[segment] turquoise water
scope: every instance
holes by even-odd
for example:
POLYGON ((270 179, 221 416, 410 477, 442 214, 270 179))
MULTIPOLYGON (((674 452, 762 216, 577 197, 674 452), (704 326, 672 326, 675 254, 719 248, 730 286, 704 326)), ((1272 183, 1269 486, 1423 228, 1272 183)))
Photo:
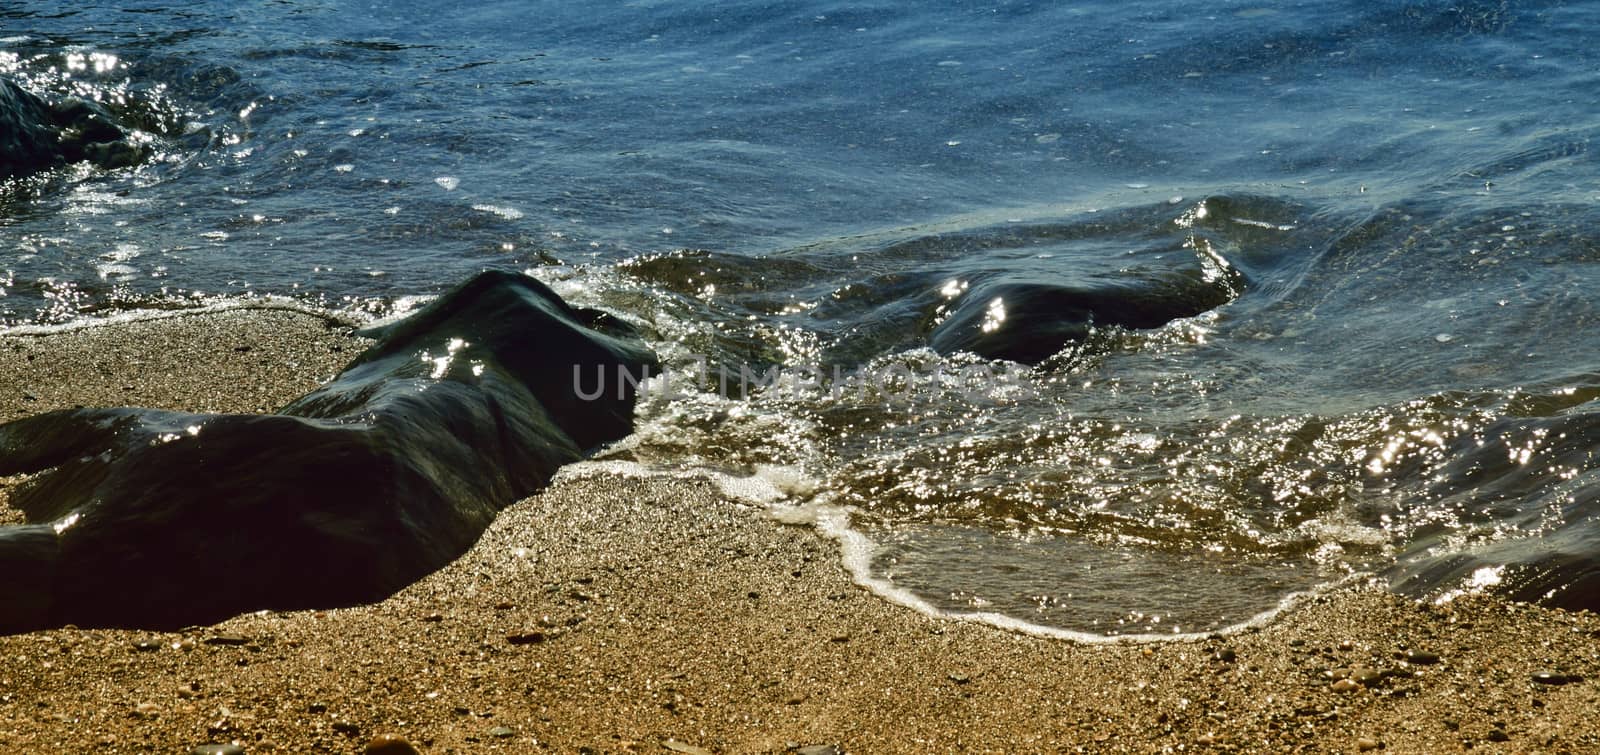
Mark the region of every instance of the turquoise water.
POLYGON ((640 322, 675 364, 867 370, 1006 368, 961 350, 1013 338, 986 355, 1022 359, 1020 383, 846 395, 769 390, 734 399, 711 392, 646 404, 639 438, 611 454, 666 468, 796 469, 815 482, 805 496, 851 508, 853 525, 874 540, 872 573, 947 611, 994 611, 1047 626, 1102 633, 1203 631, 1248 619, 1289 594, 1371 571, 1418 595, 1447 593, 1475 574, 1518 596, 1596 607, 1592 400, 1600 391, 1594 354, 1600 182, 1593 152, 1600 73, 1590 40, 1600 9, 1589 3, 837 3, 492 3, 447 13, 425 4, 298 3, 72 6, 25 3, 0 15, 0 71, 46 99, 85 95, 147 135, 155 154, 133 169, 69 167, 10 181, 0 195, 0 318, 11 324, 66 322, 126 310, 278 295, 369 316, 387 314, 485 267, 529 271, 586 304, 607 306, 640 322), (1165 326, 1130 316, 1171 300, 1195 304, 1165 326), (1088 290, 1104 294, 1087 321, 1060 319, 1088 290))

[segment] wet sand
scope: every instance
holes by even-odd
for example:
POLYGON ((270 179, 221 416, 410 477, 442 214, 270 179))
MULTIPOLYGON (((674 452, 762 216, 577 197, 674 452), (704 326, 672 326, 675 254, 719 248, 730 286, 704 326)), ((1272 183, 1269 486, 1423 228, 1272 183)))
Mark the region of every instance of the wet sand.
MULTIPOLYGON (((64 629, 0 638, 0 752, 183 752, 207 743, 238 743, 245 752, 360 752, 375 735, 402 736, 422 752, 821 752, 830 745, 849 753, 1124 751, 1357 752, 1600 752, 1600 619, 1471 596, 1440 606, 1420 606, 1373 587, 1352 588, 1308 602, 1255 632, 1184 643, 1087 645, 1025 636, 891 606, 852 584, 833 544, 809 528, 781 525, 702 480, 644 480, 577 474, 508 509, 465 557, 378 605, 316 612, 262 613, 175 633, 64 629)), ((201 411, 269 411, 337 372, 365 344, 334 324, 290 311, 243 310, 32 336, 0 336, 0 416, 9 418, 78 405, 137 405, 201 411)))

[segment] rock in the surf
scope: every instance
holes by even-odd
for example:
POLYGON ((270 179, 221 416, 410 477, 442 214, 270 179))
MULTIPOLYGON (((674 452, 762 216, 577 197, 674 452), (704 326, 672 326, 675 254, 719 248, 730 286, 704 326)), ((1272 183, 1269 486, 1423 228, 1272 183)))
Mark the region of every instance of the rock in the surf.
POLYGON ((120 124, 106 109, 91 101, 75 97, 64 98, 57 102, 48 102, 8 79, 0 78, 0 178, 29 174, 71 163, 86 161, 104 168, 124 167, 138 163, 149 155, 150 148, 132 137, 133 131, 120 124))
POLYGON ((1236 284, 1230 277, 1207 274, 1198 263, 1156 270, 1132 271, 1120 276, 1061 283, 1032 282, 1013 274, 986 281, 962 293, 950 315, 933 328, 929 344, 940 353, 971 352, 987 357, 1036 365, 1069 344, 1085 340, 1092 327, 1157 328, 1179 318, 1192 317, 1227 303, 1237 295, 1236 284))
POLYGON ((0 475, 33 474, 10 498, 31 523, 0 529, 0 630, 14 632, 61 625, 167 628, 209 622, 250 610, 330 607, 378 600, 452 560, 470 547, 500 509, 542 487, 560 466, 631 431, 635 381, 658 370, 656 359, 626 324, 602 312, 571 308, 545 286, 524 275, 492 272, 479 275, 408 318, 373 334, 379 340, 328 384, 270 415, 200 414, 127 408, 57 411, 0 426, 0 475))
POLYGON ((1038 364, 1073 343, 1081 343, 1097 328, 1155 329, 1181 318, 1193 317, 1233 301, 1244 291, 1246 275, 1218 250, 1235 247, 1223 233, 1213 242, 1191 225, 1161 224, 1162 232, 1117 233, 1118 222, 1108 222, 1104 229, 1092 224, 1080 232, 1046 226, 1035 229, 1010 229, 985 244, 987 257, 978 272, 947 274, 933 296, 937 300, 927 344, 940 353, 969 352, 988 358, 1038 364))
POLYGON ((58 159, 55 147, 56 135, 50 125, 48 106, 39 98, 7 79, 0 78, 0 177, 35 171, 49 166, 58 159))

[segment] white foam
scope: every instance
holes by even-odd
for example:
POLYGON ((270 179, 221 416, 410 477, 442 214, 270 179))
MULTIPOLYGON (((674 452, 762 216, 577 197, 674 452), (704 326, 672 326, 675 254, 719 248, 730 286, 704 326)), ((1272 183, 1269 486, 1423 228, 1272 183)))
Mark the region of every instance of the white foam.
POLYGON ((653 469, 637 462, 618 460, 585 460, 565 465, 552 477, 552 485, 570 481, 609 476, 631 479, 668 478, 681 479, 695 476, 691 471, 672 472, 665 470, 653 469))
POLYGON ((524 213, 520 210, 512 207, 487 204, 474 204, 471 208, 477 211, 491 214, 506 220, 516 220, 524 217, 524 213))
POLYGON ((1232 218, 1231 221, 1237 224, 1263 228, 1271 230, 1288 231, 1295 230, 1297 226, 1293 224, 1276 224, 1264 221, 1260 221, 1247 218, 1232 218))
POLYGON ((622 460, 591 459, 566 465, 556 472, 552 483, 607 476, 635 479, 665 478, 670 479, 694 479, 709 481, 724 495, 739 502, 757 506, 770 506, 798 495, 809 495, 815 492, 815 482, 796 467, 772 465, 758 465, 756 475, 746 476, 731 475, 709 468, 674 465, 670 467, 653 467, 636 461, 622 460))
POLYGON ((556 474, 556 481, 610 475, 637 478, 706 479, 731 499, 761 507, 769 518, 781 524, 812 527, 839 546, 842 564, 856 585, 893 604, 936 618, 976 622, 1025 635, 1090 644, 1145 643, 1201 640, 1214 635, 1224 636, 1268 625, 1281 614, 1319 595, 1372 578, 1368 573, 1355 573, 1311 590, 1285 595, 1274 607, 1235 624, 1206 632, 1105 635, 1037 624, 996 612, 968 612, 943 610, 909 590, 873 573, 872 562, 880 546, 865 533, 851 525, 852 507, 831 503, 827 492, 819 492, 821 483, 794 466, 758 466, 755 474, 741 477, 705 468, 656 469, 632 461, 587 461, 568 465, 556 474))
POLYGON ((1296 528, 1299 533, 1324 544, 1353 545, 1378 547, 1388 544, 1390 540, 1390 534, 1382 528, 1369 526, 1345 517, 1340 512, 1326 517, 1309 519, 1296 528))
POLYGON ((406 318, 422 307, 438 298, 438 295, 407 295, 396 298, 392 304, 390 312, 382 317, 371 318, 361 323, 359 327, 370 329, 381 328, 395 323, 406 318))
POLYGON ((735 477, 727 475, 717 475, 712 479, 721 492, 728 497, 759 505, 771 505, 787 499, 789 495, 778 486, 758 475, 747 477, 735 477))
POLYGON ((1485 566, 1477 569, 1470 575, 1462 579, 1458 587, 1444 592, 1435 598, 1434 603, 1439 606, 1448 603, 1464 595, 1472 595, 1481 594, 1502 583, 1506 564, 1491 566, 1485 566))
POLYGON ((932 617, 976 622, 1025 635, 1092 644, 1143 643, 1199 640, 1214 635, 1227 635, 1266 625, 1282 613, 1315 596, 1369 577, 1366 573, 1353 575, 1310 591, 1288 594, 1277 605, 1246 620, 1220 629, 1189 633, 1105 635, 1037 624, 995 612, 961 612, 940 609, 911 591, 873 574, 871 565, 878 546, 869 536, 850 526, 851 509, 812 501, 789 506, 773 507, 768 510, 775 520, 788 524, 810 524, 840 547, 843 565, 857 585, 892 603, 932 617))
POLYGON ((64 333, 111 325, 162 320, 243 310, 289 311, 331 321, 351 327, 365 327, 368 323, 356 313, 325 309, 286 297, 269 295, 248 299, 229 299, 212 302, 201 306, 167 310, 131 310, 54 324, 25 324, 0 328, 0 336, 38 336, 64 333))

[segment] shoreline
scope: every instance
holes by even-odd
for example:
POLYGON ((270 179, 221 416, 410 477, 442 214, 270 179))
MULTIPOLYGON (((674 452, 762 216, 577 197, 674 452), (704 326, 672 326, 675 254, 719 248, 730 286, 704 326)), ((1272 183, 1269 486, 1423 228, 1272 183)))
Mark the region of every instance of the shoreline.
MULTIPOLYGON (((324 611, 262 612, 175 633, 63 629, 0 637, 0 751, 186 752, 199 744, 237 742, 248 752, 359 752, 376 734, 402 736, 423 752, 779 752, 832 745, 842 752, 1056 751, 1433 752, 1578 752, 1600 749, 1592 712, 1600 706, 1600 618, 1476 596, 1430 607, 1361 585, 1306 599, 1267 624, 1209 640, 1085 644, 1035 637, 895 606, 855 584, 836 544, 813 527, 780 523, 704 480, 566 474, 548 489, 508 508, 464 557, 377 605, 324 611)), ((0 334, 0 417, 9 419, 72 406, 131 405, 199 411, 273 411, 335 373, 367 343, 333 321, 290 310, 242 308, 36 334, 0 334)))

